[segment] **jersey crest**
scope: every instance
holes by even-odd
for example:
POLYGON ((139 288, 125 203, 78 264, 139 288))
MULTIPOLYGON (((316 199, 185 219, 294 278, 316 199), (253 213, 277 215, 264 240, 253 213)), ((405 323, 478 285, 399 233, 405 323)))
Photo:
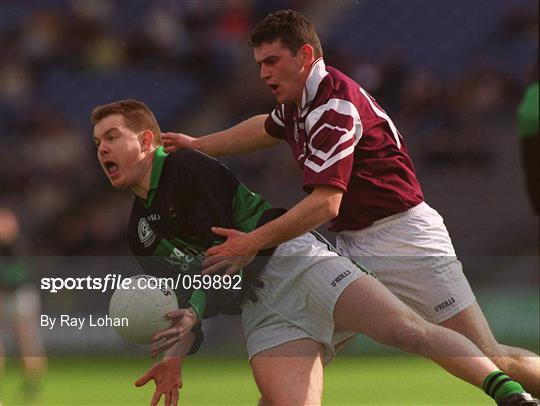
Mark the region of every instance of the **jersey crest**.
POLYGON ((144 218, 140 218, 138 225, 138 234, 140 242, 143 244, 145 248, 149 247, 154 241, 156 237, 156 235, 151 228, 149 223, 146 218, 142 217, 144 218))

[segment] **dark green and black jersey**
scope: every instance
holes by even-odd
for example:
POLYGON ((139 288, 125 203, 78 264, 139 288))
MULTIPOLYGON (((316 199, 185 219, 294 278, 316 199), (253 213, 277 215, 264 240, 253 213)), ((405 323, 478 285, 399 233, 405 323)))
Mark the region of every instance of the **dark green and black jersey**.
POLYGON ((529 197, 536 214, 540 216, 540 168, 538 164, 540 157, 539 100, 538 61, 537 61, 530 83, 525 92, 518 110, 518 127, 521 140, 522 154, 522 159, 526 176, 526 181, 529 197))
POLYGON ((2 244, 0 241, 0 290, 10 290, 15 289, 29 281, 28 250, 27 242, 24 238, 20 237, 8 244, 2 244))
MULTIPOLYGON (((260 196, 250 191, 234 177, 230 171, 217 160, 195 150, 183 149, 167 155, 161 146, 155 154, 152 170, 149 194, 147 200, 135 197, 128 229, 129 243, 132 251, 148 274, 164 277, 175 277, 180 273, 199 274, 202 252, 222 239, 211 232, 213 226, 237 229, 241 231, 248 232, 280 215, 284 212, 274 209, 260 196)), ((238 303, 238 291, 221 291, 211 291, 177 292, 181 306, 192 305, 202 318, 211 317, 219 313, 239 313, 241 309, 231 310, 231 303, 238 303)))

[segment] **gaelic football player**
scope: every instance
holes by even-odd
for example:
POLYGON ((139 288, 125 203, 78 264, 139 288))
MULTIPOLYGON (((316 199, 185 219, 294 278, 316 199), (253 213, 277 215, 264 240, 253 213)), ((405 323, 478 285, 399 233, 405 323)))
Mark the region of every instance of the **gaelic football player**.
MULTIPOLYGON (((287 142, 304 177, 304 190, 310 194, 282 216, 249 233, 241 233, 220 229, 214 231, 227 238, 226 243, 208 250, 207 273, 228 267, 229 274, 243 267, 259 250, 282 243, 331 221, 330 230, 337 232, 337 249, 343 255, 361 260, 387 288, 425 319, 464 334, 471 340, 502 369, 518 379, 535 395, 540 395, 540 357, 531 352, 497 343, 464 274, 441 216, 426 203, 403 137, 385 111, 362 87, 340 71, 325 64, 321 43, 314 28, 306 18, 291 9, 271 13, 258 23, 251 35, 250 43, 260 70, 260 78, 275 96, 278 104, 270 114, 255 116, 227 130, 195 139, 183 134, 167 133, 162 136, 167 151, 185 147, 194 148, 213 156, 240 154, 287 142)), ((530 172, 532 177, 537 171, 537 165, 530 172)), ((527 141, 536 141, 538 137, 528 137, 527 141)))
MULTIPOLYGON (((407 307, 369 273, 348 259, 337 254, 317 234, 309 232, 258 253, 260 269, 247 270, 245 277, 258 276, 264 287, 254 288, 257 300, 245 300, 240 303, 219 292, 178 292, 184 307, 170 315, 175 321, 173 327, 157 334, 153 354, 166 350, 166 356, 136 383, 140 386, 152 379, 156 382, 153 405, 164 395, 168 405, 178 401, 181 365, 185 357, 196 350, 201 340, 200 319, 224 312, 241 311, 251 367, 264 404, 320 404, 322 395, 323 366, 333 358, 335 345, 357 333, 362 333, 382 343, 430 358, 451 373, 485 390, 501 405, 536 404, 519 384, 503 373, 465 337, 451 330, 428 323, 407 307)), ((161 132, 152 112, 142 102, 129 100, 96 107, 91 115, 98 160, 113 187, 129 189, 135 194, 128 233, 131 249, 149 272, 184 272, 182 264, 187 252, 201 251, 213 245, 218 237, 211 232, 212 225, 228 228, 237 233, 249 232, 283 215, 283 211, 274 209, 260 196, 249 191, 219 162, 197 151, 187 149, 167 154, 161 144, 161 132)))

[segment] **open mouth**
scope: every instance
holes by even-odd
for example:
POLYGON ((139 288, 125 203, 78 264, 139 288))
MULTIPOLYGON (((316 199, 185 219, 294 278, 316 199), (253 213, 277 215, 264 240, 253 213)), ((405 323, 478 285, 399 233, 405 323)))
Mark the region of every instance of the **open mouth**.
POLYGON ((276 93, 274 92, 276 92, 278 87, 279 87, 279 85, 273 84, 269 84, 268 87, 271 88, 272 92, 276 93))
POLYGON ((117 164, 115 162, 111 161, 107 161, 103 162, 103 166, 104 166, 107 173, 108 174, 111 176, 113 176, 117 174, 119 170, 119 168, 117 164))

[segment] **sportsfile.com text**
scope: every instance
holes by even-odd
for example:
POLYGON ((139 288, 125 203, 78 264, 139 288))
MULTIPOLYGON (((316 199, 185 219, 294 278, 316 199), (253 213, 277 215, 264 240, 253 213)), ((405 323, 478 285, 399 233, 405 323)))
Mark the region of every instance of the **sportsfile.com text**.
POLYGON ((66 278, 50 277, 42 278, 40 288, 51 293, 55 293, 65 290, 97 290, 103 293, 109 290, 124 289, 169 289, 176 290, 183 289, 187 290, 192 289, 226 289, 241 290, 241 275, 194 275, 180 274, 175 278, 140 278, 136 279, 116 274, 108 274, 103 277, 94 277, 90 276, 82 277, 70 277, 66 278))

